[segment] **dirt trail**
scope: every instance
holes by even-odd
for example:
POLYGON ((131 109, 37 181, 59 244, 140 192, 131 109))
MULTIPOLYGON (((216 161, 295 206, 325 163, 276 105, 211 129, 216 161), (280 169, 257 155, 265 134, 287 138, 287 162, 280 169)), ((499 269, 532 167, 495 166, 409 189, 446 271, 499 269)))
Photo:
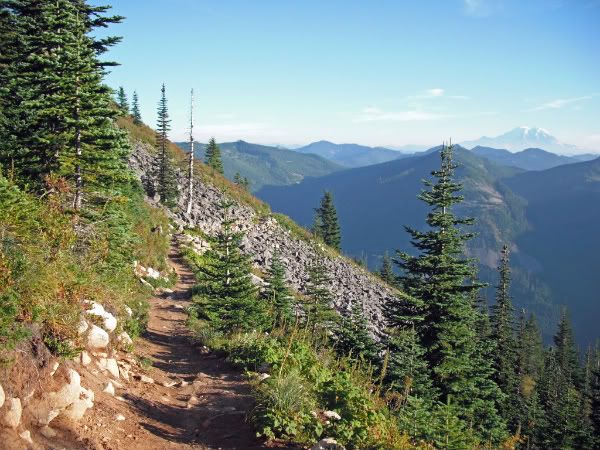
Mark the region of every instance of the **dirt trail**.
POLYGON ((272 448, 262 444, 255 436, 253 428, 246 420, 246 415, 253 405, 249 392, 249 386, 240 373, 232 368, 223 360, 211 354, 204 354, 190 340, 189 333, 185 325, 186 315, 183 309, 188 305, 194 280, 192 273, 186 266, 176 244, 172 245, 169 258, 178 275, 178 281, 172 293, 160 295, 152 299, 147 333, 136 343, 135 354, 139 357, 152 359, 152 366, 144 372, 156 381, 152 384, 132 380, 122 389, 117 389, 117 396, 122 396, 121 400, 101 393, 97 397, 97 407, 84 426, 87 431, 84 441, 92 448, 137 450, 214 449, 248 450, 272 448), (176 386, 166 387, 161 384, 171 382, 178 382, 176 386), (122 414, 126 420, 114 421, 117 414, 122 414))

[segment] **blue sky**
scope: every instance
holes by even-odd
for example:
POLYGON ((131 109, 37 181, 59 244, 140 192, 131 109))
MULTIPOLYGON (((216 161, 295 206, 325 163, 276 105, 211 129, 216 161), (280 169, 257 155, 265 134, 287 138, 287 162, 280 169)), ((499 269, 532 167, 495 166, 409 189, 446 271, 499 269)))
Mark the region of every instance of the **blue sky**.
POLYGON ((244 139, 252 142, 292 145, 323 139, 372 145, 436 144, 451 137, 456 142, 485 135, 494 136, 520 125, 543 127, 562 141, 600 151, 600 0, 368 0, 113 0, 113 12, 127 17, 123 24, 112 27, 111 33, 123 36, 123 42, 112 50, 109 57, 123 64, 111 71, 106 81, 113 87, 124 86, 128 93, 138 90, 144 121, 153 125, 161 83, 165 81, 173 124, 172 139, 183 138, 187 129, 190 87, 196 91, 196 136, 200 141, 214 135, 218 141, 244 139))

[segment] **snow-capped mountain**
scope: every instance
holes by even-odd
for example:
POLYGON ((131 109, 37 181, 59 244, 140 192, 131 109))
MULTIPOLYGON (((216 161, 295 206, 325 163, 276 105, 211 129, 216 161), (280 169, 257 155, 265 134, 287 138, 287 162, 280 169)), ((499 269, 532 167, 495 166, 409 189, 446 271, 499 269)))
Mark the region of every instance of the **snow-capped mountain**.
POLYGON ((521 151, 528 148, 540 148, 552 152, 560 154, 575 154, 584 153, 589 150, 582 149, 574 145, 561 143, 545 129, 539 128, 522 126, 495 137, 489 137, 485 136, 473 141, 466 141, 460 144, 469 149, 478 146, 489 147, 513 151, 521 151))

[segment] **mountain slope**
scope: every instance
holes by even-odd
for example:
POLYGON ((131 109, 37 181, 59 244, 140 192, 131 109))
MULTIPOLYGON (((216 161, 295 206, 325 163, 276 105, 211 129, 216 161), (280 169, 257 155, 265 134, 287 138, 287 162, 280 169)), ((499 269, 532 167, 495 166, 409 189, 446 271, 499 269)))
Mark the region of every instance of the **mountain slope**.
MULTIPOLYGON (((321 176, 343 169, 340 165, 316 155, 299 153, 286 149, 249 143, 244 141, 231 142, 219 144, 222 154, 225 176, 231 180, 237 172, 249 179, 251 190, 258 190, 264 185, 285 185, 297 183, 309 176, 321 176)), ((204 161, 204 144, 195 143, 195 157, 204 161)), ((176 144, 186 152, 189 148, 189 143, 178 143, 176 144)))
MULTIPOLYGON (((399 247, 408 248, 408 236, 402 231, 402 225, 422 226, 426 211, 425 205, 415 197, 422 188, 422 181, 439 162, 438 152, 432 152, 427 154, 376 165, 339 172, 323 177, 306 180, 298 185, 285 187, 266 187, 257 192, 258 197, 269 203, 273 209, 286 213, 303 225, 310 225, 313 218, 313 210, 324 190, 332 191, 341 222, 343 233, 342 245, 346 252, 357 256, 366 250, 371 257, 381 255, 387 250, 399 247)), ((458 174, 465 179, 466 202, 463 207, 467 213, 484 212, 490 229, 482 229, 474 248, 489 248, 486 244, 501 235, 510 237, 518 228, 519 205, 506 203, 502 184, 498 182, 499 178, 519 173, 519 169, 500 167, 463 149, 457 153, 463 164, 458 174), (496 224, 509 223, 510 227, 499 228, 496 224)), ((490 264, 495 265, 495 251, 488 255, 481 254, 490 264)))
POLYGON ((600 158, 591 161, 563 166, 541 172, 527 172, 506 180, 506 184, 516 193, 526 199, 528 203, 526 217, 532 228, 518 237, 517 244, 525 252, 533 258, 539 277, 551 287, 556 302, 568 305, 575 324, 578 336, 583 342, 591 342, 598 337, 597 320, 600 315, 600 278, 597 273, 600 266, 600 242, 597 238, 600 219, 600 158))
POLYGON ((354 144, 337 144, 322 140, 296 149, 297 152, 308 154, 315 154, 349 168, 361 167, 381 163, 409 156, 398 151, 388 149, 380 147, 371 147, 354 144))
POLYGON ((484 136, 476 140, 462 142, 461 145, 467 148, 471 149, 478 146, 489 147, 500 149, 506 149, 512 151, 520 151, 529 148, 542 148, 548 151, 561 154, 580 154, 586 152, 574 145, 559 142, 554 136, 550 135, 548 131, 540 128, 534 128, 522 126, 495 137, 490 137, 484 136))
MULTIPOLYGON (((551 331, 559 311, 558 304, 571 306, 581 342, 589 342, 595 331, 589 322, 583 321, 584 305, 592 302, 591 295, 600 290, 589 272, 600 265, 595 255, 600 255, 600 250, 593 245, 586 250, 581 249, 599 222, 597 161, 571 164, 540 172, 528 172, 499 165, 460 148, 456 155, 461 165, 457 172, 464 184, 465 201, 459 211, 476 218, 478 235, 470 244, 469 253, 481 261, 481 277, 493 286, 496 282, 496 267, 499 249, 504 242, 513 243, 513 293, 517 307, 524 307, 535 312, 547 334, 551 331), (561 294, 567 288, 570 277, 582 284, 581 303, 561 294), (553 261, 552 253, 568 255, 570 267, 568 275, 555 276, 565 261, 553 261), (565 216, 559 219, 552 218, 553 213, 565 216), (544 242, 553 240, 552 246, 545 246, 544 242), (590 211, 580 211, 587 206, 590 211)), ((415 197, 422 188, 421 179, 429 177, 429 172, 439 165, 439 155, 434 151, 421 155, 377 165, 340 172, 287 187, 267 187, 256 194, 274 209, 288 214, 302 224, 309 225, 312 220, 313 210, 324 190, 332 190, 342 229, 342 247, 347 253, 367 260, 371 268, 377 268, 382 253, 396 249, 413 251, 402 225, 422 228, 427 211, 424 204, 415 197)), ((493 288, 487 291, 488 298, 493 298, 493 288)))
POLYGON ((486 158, 502 165, 511 166, 527 170, 544 170, 566 164, 574 163, 587 160, 595 159, 596 155, 582 155, 572 156, 558 155, 539 148, 530 148, 514 153, 507 150, 488 147, 477 146, 472 148, 472 152, 479 156, 486 158))

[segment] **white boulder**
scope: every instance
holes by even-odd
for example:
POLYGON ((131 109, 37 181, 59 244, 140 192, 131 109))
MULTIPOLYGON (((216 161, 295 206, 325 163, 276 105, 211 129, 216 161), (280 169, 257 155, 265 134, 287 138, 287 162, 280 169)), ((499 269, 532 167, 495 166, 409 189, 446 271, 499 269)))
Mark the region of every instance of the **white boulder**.
POLYGON ((55 361, 52 366, 50 373, 50 376, 54 376, 54 375, 58 369, 60 365, 61 364, 57 361, 55 361))
POLYGON ((156 270, 151 267, 148 267, 146 271, 147 276, 151 278, 156 279, 160 278, 160 272, 156 270))
POLYGON ((115 395, 115 390, 114 386, 112 382, 108 382, 105 387, 103 391, 103 392, 113 396, 115 395))
POLYGON ((86 366, 90 364, 91 362, 92 361, 90 356, 87 351, 86 352, 85 350, 81 352, 80 357, 80 363, 84 366, 86 366))
POLYGON ((52 438, 57 436, 57 432, 53 429, 47 425, 40 428, 40 432, 44 437, 48 438, 52 438))
POLYGON ((5 407, 6 411, 2 419, 4 425, 10 428, 16 429, 19 425, 21 420, 22 410, 21 400, 18 398, 10 398, 6 400, 7 406, 5 407))
POLYGON ((345 450, 345 447, 339 444, 338 444, 336 440, 331 438, 324 438, 312 447, 311 448, 310 450, 345 450))
POLYGON ((88 335, 87 343, 88 347, 96 349, 105 348, 109 345, 110 339, 108 333, 104 330, 96 325, 92 325, 90 331, 88 335))
POLYGON ((119 367, 118 367, 116 359, 112 358, 108 358, 106 361, 106 369, 113 377, 118 379, 119 377, 119 367))
POLYGON ((115 330, 117 325, 117 320, 114 315, 104 309, 102 305, 96 302, 89 302, 91 308, 85 311, 86 314, 98 316, 102 318, 104 327, 107 331, 111 332, 115 330))
POLYGON ((128 346, 133 344, 133 341, 126 331, 124 331, 117 336, 117 341, 121 344, 125 346, 128 346))
POLYGON ((326 417, 331 420, 341 420, 341 416, 338 413, 334 411, 326 411, 322 414, 326 417))
POLYGON ((88 322, 84 319, 82 318, 79 323, 78 326, 78 335, 82 335, 88 330, 89 326, 88 322))
POLYGON ((31 434, 29 430, 26 430, 19 434, 19 435, 21 438, 22 439, 26 442, 33 445, 33 441, 31 437, 31 434))
POLYGON ((93 391, 80 387, 80 392, 77 400, 67 407, 62 413, 62 415, 74 421, 79 421, 85 414, 87 410, 93 407, 94 395, 93 391))

